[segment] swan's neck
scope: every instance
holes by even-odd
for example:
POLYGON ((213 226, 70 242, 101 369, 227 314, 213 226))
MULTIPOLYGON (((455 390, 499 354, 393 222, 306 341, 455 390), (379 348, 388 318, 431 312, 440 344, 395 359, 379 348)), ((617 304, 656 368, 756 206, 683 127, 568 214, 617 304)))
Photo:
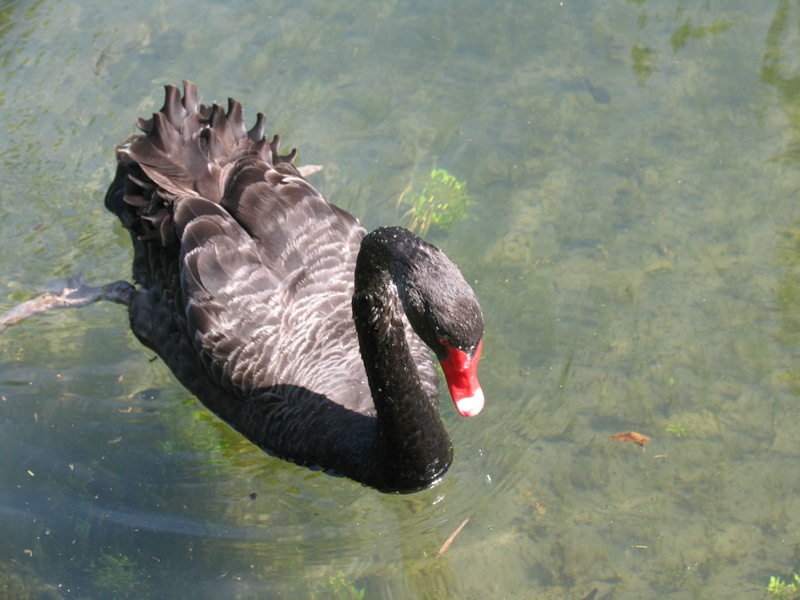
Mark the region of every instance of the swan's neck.
POLYGON ((428 398, 420 381, 418 370, 410 352, 401 311, 402 305, 397 296, 397 287, 405 284, 401 281, 395 282, 389 273, 398 273, 390 248, 382 248, 365 256, 364 244, 357 262, 353 303, 353 311, 361 352, 377 414, 376 448, 372 455, 382 472, 375 475, 384 480, 378 487, 408 491, 429 486, 442 476, 452 462, 452 447, 438 412, 437 398, 428 398))

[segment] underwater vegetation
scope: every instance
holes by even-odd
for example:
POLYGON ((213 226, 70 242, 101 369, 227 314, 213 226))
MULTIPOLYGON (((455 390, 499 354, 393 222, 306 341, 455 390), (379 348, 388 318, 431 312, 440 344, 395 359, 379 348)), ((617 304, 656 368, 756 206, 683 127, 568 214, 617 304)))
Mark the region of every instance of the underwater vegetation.
POLYGON ((795 600, 800 599, 800 576, 794 573, 794 583, 788 583, 777 577, 771 577, 770 582, 767 588, 769 598, 777 600, 795 600))
MULTIPOLYGON (((329 578, 323 587, 324 598, 329 598, 333 600, 362 600, 365 596, 365 589, 356 587, 354 583, 341 574, 339 574, 329 578)), ((312 599, 317 597, 312 595, 312 599)))
POLYGON ((21 565, 15 561, 8 563, 0 563, 0 600, 57 600, 62 598, 55 587, 38 580, 33 574, 30 569, 21 565))
POLYGON ((135 597, 143 592, 143 587, 140 581, 138 570, 138 566, 135 561, 124 555, 115 556, 105 553, 100 555, 98 562, 93 561, 89 572, 92 583, 96 590, 115 598, 123 599, 135 597))
POLYGON ((400 197, 397 203, 409 207, 403 216, 408 222, 408 228, 420 235, 424 236, 432 226, 443 232, 447 232, 457 223, 467 217, 469 207, 474 204, 467 192, 467 186, 466 182, 461 181, 444 169, 440 168, 433 168, 428 179, 419 194, 409 193, 408 188, 400 197))
POLYGON ((666 426, 665 431, 672 434, 677 438, 685 438, 691 436, 691 431, 689 427, 681 423, 671 423, 666 426))

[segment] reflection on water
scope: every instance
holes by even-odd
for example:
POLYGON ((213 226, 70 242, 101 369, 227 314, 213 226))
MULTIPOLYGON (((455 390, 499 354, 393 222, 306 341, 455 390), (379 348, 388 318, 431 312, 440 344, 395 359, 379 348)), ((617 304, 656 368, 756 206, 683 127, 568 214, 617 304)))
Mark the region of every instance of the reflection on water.
POLYGON ((314 181, 328 198, 361 217, 368 227, 400 221, 399 197, 439 167, 468 184, 473 218, 427 236, 457 261, 480 296, 488 325, 480 376, 489 402, 477 420, 459 419, 447 402, 442 411, 457 452, 453 468, 440 486, 409 496, 389 496, 270 458, 206 412, 129 333, 122 306, 98 306, 35 318, 0 336, 0 481, 0 580, 58 597, 362 597, 592 597, 759 597, 773 574, 788 580, 797 569, 798 495, 796 255, 797 126, 796 5, 728 2, 724 9, 644 2, 576 4, 461 3, 457 9, 428 3, 272 3, 67 4, 9 2, 0 12, 0 55, 3 61, 0 211, 0 309, 28 299, 41 285, 82 272, 95 284, 127 277, 131 262, 126 235, 101 205, 113 166, 113 146, 133 131, 133 120, 161 101, 161 85, 192 78, 210 101, 239 97, 251 120, 259 109, 306 162, 325 165, 314 181), (653 438, 645 452, 631 444, 607 444, 612 434, 633 429, 653 438), (466 517, 470 520, 441 558, 435 554, 466 517))

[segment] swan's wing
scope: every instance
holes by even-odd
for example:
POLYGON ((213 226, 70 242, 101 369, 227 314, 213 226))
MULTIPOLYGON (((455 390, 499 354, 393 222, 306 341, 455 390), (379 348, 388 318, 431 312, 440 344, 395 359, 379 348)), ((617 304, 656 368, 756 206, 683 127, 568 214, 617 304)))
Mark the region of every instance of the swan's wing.
MULTIPOLYGON (((151 330, 162 325, 152 307, 173 312, 185 307, 186 320, 169 317, 179 334, 189 333, 178 342, 192 344, 213 377, 240 396, 277 384, 299 385, 364 414, 373 410, 350 311, 356 255, 365 232, 355 218, 325 201, 292 164, 297 152, 280 155, 280 137, 264 138, 264 116, 260 112, 252 129, 245 129, 240 103, 230 99, 227 112, 218 105, 200 105, 195 85, 184 81, 185 95, 167 85, 164 107, 150 119, 138 121, 142 133, 117 148, 118 170, 105 202, 131 232, 136 250, 135 275, 144 289, 137 304, 148 305, 132 310, 138 336, 164 354, 170 343, 155 343, 169 335, 151 330), (173 288, 172 261, 179 251, 180 291, 173 288), (163 262, 153 274, 153 261, 163 262)), ((436 378, 425 348, 412 335, 412 353, 428 372, 423 377, 434 391, 436 378)), ((179 358, 169 364, 179 366, 179 358)))
POLYGON ((324 201, 312 186, 296 174, 282 173, 264 163, 256 161, 232 169, 221 204, 196 197, 185 197, 176 202, 174 221, 181 243, 181 276, 190 333, 204 361, 216 376, 245 394, 277 384, 298 384, 360 411, 367 410, 370 403, 351 315, 352 281, 356 255, 363 230, 354 218, 324 201))

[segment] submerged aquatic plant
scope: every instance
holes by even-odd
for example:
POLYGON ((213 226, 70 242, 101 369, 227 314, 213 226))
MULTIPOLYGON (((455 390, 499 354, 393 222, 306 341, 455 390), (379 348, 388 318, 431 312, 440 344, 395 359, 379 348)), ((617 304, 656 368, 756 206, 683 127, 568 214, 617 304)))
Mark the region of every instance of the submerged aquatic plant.
POLYGON ((138 566, 135 561, 124 555, 115 556, 110 554, 102 553, 97 562, 92 561, 90 575, 94 589, 121 599, 134 597, 142 593, 142 586, 137 571, 138 566))
POLYGON ((467 193, 466 182, 460 181, 446 170, 439 168, 434 168, 419 195, 402 193, 398 203, 409 207, 402 218, 409 219, 408 228, 421 235, 425 235, 432 226, 446 232, 466 217, 470 206, 474 203, 467 193))
POLYGON ((339 574, 329 578, 323 588, 326 597, 338 600, 363 600, 365 593, 365 588, 356 588, 355 584, 343 575, 339 574))
POLYGON ((770 582, 767 588, 769 598, 778 600, 795 600, 800 599, 800 576, 794 574, 794 583, 788 583, 777 577, 770 577, 770 582))
POLYGON ((690 436, 691 432, 689 428, 685 425, 680 423, 671 423, 666 426, 665 431, 672 434, 678 438, 685 438, 690 436))
POLYGON ((43 583, 36 578, 30 567, 22 565, 16 561, 5 563, 0 562, 0 599, 5 600, 58 600, 63 597, 54 586, 43 583))

